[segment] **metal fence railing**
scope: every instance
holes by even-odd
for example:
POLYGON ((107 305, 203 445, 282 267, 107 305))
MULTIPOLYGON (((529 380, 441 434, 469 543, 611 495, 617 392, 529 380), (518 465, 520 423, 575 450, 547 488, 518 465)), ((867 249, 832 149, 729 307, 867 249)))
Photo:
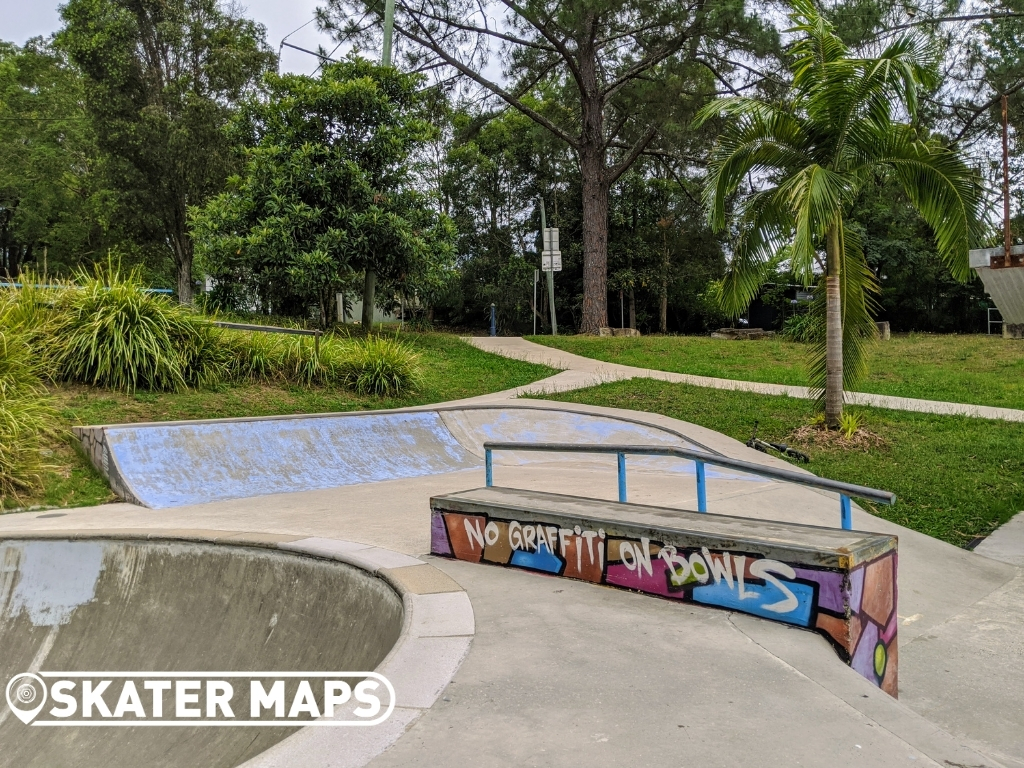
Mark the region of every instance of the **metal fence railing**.
POLYGON ((323 333, 321 330, 311 330, 272 326, 268 326, 240 323, 221 321, 212 321, 212 325, 218 327, 227 329, 244 331, 276 333, 293 335, 314 336, 314 343, 317 353, 319 353, 320 345, 320 340, 323 333))
POLYGON ((709 465, 737 470, 757 476, 839 493, 841 526, 845 531, 852 528, 851 496, 890 506, 896 501, 895 493, 818 477, 814 475, 763 465, 699 451, 672 446, 551 443, 485 442, 485 478, 487 487, 493 486, 493 451, 519 451, 612 454, 617 455, 618 477, 618 501, 627 502, 626 467, 626 455, 668 456, 690 460, 695 463, 698 512, 707 513, 707 487, 705 465, 709 465))
MULTIPOLYGON (((77 288, 80 286, 71 286, 60 284, 33 284, 34 289, 64 289, 69 287, 77 288)), ((21 289, 25 287, 24 283, 16 282, 0 281, 0 288, 12 288, 21 289)), ((173 294, 173 289, 145 288, 143 292, 169 295, 173 294)))

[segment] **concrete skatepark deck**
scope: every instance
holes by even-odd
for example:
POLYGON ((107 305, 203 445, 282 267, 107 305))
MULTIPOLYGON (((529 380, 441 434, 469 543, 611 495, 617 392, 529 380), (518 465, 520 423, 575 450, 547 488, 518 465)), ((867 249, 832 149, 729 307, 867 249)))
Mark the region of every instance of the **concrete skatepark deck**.
MULTIPOLYGON (((0 537, 79 536, 230 540, 237 530, 268 538, 344 540, 429 564, 465 590, 475 615, 475 635, 449 633, 443 644, 418 641, 449 674, 442 682, 395 684, 399 709, 418 715, 389 721, 393 739, 373 749, 340 750, 307 744, 301 761, 286 751, 313 728, 302 728, 256 758, 266 765, 644 765, 666 761, 715 766, 739 765, 756 758, 763 765, 855 765, 1024 766, 1024 653, 1024 580, 1018 567, 953 547, 854 509, 854 528, 900 537, 900 699, 896 701, 840 662, 824 637, 742 614, 685 605, 592 584, 430 557, 429 497, 481 486, 483 440, 621 441, 689 445, 741 459, 783 465, 717 433, 658 415, 536 401, 525 404, 491 399, 384 414, 195 423, 174 434, 175 424, 160 427, 173 462, 161 464, 159 449, 122 461, 124 446, 157 446, 155 427, 94 429, 88 437, 93 458, 114 467, 142 504, 121 504, 62 511, 59 517, 22 514, 0 517, 0 537), (285 445, 289 458, 322 455, 297 466, 272 460, 274 422, 293 430, 285 445), (339 481, 332 463, 346 445, 357 446, 368 471, 351 464, 339 481), (411 440, 387 440, 402 424, 427 425, 411 440), (178 473, 182 495, 150 475, 164 471, 178 473), (250 437, 224 439, 231 424, 245 424, 250 437), (430 460, 410 455, 422 437, 430 460), (360 420, 363 438, 344 429, 360 420), (219 477, 216 466, 232 467, 219 477)), ((708 504, 712 514, 837 527, 835 495, 731 472, 709 473, 708 504)), ((495 470, 499 485, 608 499, 616 498, 615 457, 510 454, 500 455, 495 470)), ((630 501, 677 509, 694 509, 693 464, 653 457, 631 463, 630 501)))

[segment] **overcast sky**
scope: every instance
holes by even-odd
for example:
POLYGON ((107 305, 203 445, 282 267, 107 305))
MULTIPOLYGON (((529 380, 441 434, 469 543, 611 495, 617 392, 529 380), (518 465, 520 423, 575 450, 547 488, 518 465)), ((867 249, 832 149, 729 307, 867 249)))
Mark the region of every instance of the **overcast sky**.
MULTIPOLYGON (((56 31, 61 24, 58 11, 59 0, 0 0, 0 40, 22 44, 28 39, 35 36, 46 36, 56 31)), ((242 5, 247 8, 246 14, 267 26, 267 42, 276 50, 282 38, 311 19, 315 9, 323 0, 243 0, 242 5)), ((318 62, 316 57, 286 48, 281 53, 281 70, 308 73, 315 69, 318 62)), ((328 37, 318 33, 314 22, 289 37, 288 42, 314 51, 320 43, 329 49, 333 46, 328 37)))

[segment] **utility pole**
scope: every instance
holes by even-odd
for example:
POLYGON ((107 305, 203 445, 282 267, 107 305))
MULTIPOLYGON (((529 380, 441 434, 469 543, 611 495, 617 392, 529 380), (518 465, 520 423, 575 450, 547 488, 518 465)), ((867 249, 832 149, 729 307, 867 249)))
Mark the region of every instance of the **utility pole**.
MULTIPOLYGON (((552 335, 558 334, 555 310, 553 270, 553 263, 550 265, 552 269, 546 270, 552 331, 552 335)), ((546 218, 545 207, 543 197, 539 197, 540 206, 541 228, 542 254, 542 268, 546 244, 546 218)))
POLYGON ((395 4, 395 0, 385 0, 384 33, 383 41, 382 62, 382 66, 391 66, 392 62, 392 47, 394 20, 395 4))
MULTIPOLYGON (((361 322, 363 328, 368 334, 373 328, 374 304, 377 276, 375 269, 372 265, 368 265, 365 272, 363 291, 363 302, 361 322)), ((385 0, 385 9, 382 54, 382 66, 389 68, 392 64, 392 46, 395 4, 394 0, 385 0)))
POLYGON ((1002 122, 1003 183, 1004 244, 1004 263, 1006 267, 1011 267, 1011 247, 1010 214, 1008 153, 1008 101, 1005 92, 1001 98, 1002 122))

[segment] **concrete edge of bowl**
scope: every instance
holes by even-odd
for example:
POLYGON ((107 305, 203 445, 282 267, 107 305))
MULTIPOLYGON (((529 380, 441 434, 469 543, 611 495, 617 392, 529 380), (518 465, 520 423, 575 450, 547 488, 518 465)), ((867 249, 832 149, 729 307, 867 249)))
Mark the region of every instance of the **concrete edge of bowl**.
POLYGON ((402 598, 404 610, 403 630, 391 651, 376 668, 396 689, 396 705, 389 719, 373 727, 304 727, 238 767, 241 768, 274 768, 301 765, 305 768, 354 768, 364 765, 391 746, 425 710, 431 707, 451 681, 467 655, 475 633, 475 618, 470 600, 464 589, 444 572, 414 557, 382 548, 336 539, 255 532, 194 529, 80 529, 3 532, 0 539, 99 539, 168 540, 266 548, 340 562, 362 569, 385 580, 402 598))

